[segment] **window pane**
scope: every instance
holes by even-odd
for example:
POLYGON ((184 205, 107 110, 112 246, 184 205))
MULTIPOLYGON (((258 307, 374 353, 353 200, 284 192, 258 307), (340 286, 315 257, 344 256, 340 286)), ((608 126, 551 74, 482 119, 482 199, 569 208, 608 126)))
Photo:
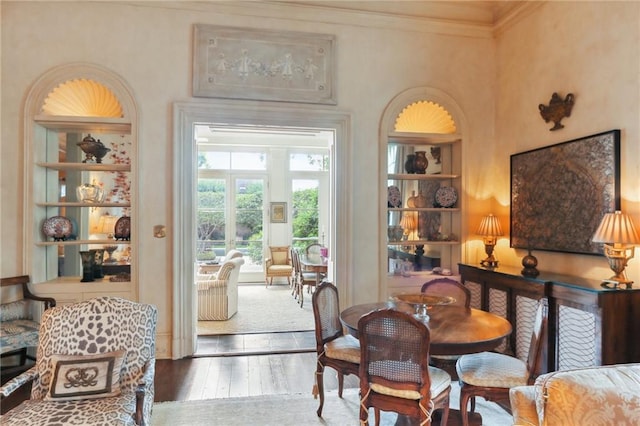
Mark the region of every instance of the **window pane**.
POLYGON ((235 239, 237 248, 244 251, 245 256, 245 263, 262 265, 263 214, 263 204, 264 182, 262 179, 238 179, 236 182, 236 204, 235 221, 236 232, 235 239))
POLYGON ((319 216, 318 207, 318 197, 319 181, 312 179, 292 179, 293 205, 293 217, 292 221, 293 231, 293 243, 294 247, 302 249, 310 244, 318 242, 318 220, 319 216))
POLYGON ((198 261, 212 260, 217 256, 224 256, 225 252, 225 216, 226 188, 224 179, 203 179, 198 179, 197 194, 198 205, 197 216, 197 237, 198 241, 196 257, 198 261))
POLYGON ((198 154, 198 168, 201 169, 229 170, 231 166, 231 153, 227 152, 203 152, 201 150, 198 154))
POLYGON ((266 155, 263 153, 239 152, 231 152, 231 168, 234 170, 266 170, 266 155))
POLYGON ((328 156, 321 154, 297 153, 292 153, 290 156, 290 162, 289 166, 291 171, 328 171, 328 156))

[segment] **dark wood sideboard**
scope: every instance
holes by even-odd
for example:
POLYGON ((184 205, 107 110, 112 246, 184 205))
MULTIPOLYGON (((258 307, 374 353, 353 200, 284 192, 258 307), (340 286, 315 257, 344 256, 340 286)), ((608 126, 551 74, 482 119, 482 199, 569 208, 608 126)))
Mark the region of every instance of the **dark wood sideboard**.
POLYGON ((472 292, 472 307, 492 312, 507 318, 512 323, 513 333, 503 347, 503 351, 524 360, 527 355, 537 300, 546 296, 549 302, 549 329, 545 360, 541 368, 542 372, 621 363, 640 362, 640 288, 624 289, 617 290, 603 287, 600 280, 592 280, 574 276, 542 272, 536 277, 526 277, 521 274, 521 268, 502 266, 494 268, 463 264, 458 264, 462 281, 472 292))

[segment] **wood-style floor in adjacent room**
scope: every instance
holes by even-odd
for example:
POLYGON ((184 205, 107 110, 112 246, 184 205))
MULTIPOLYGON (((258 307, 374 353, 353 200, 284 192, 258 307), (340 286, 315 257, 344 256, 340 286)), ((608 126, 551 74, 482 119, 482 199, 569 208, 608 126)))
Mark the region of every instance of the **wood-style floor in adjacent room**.
MULTIPOLYGON (((311 396, 316 365, 316 352, 266 354, 260 355, 245 355, 255 349, 247 346, 244 350, 239 348, 234 352, 222 342, 218 344, 226 349, 218 355, 203 357, 188 358, 177 360, 156 360, 155 385, 155 401, 178 401, 263 395, 307 393, 311 396)), ((25 388, 19 392, 2 401, 1 413, 4 413, 29 397, 29 389, 25 388)), ((327 368, 324 375, 325 391, 337 390, 337 377, 334 370, 327 368)), ((270 333, 270 336, 261 336, 276 346, 279 339, 290 341, 291 336, 286 333, 270 333)), ((345 380, 345 388, 358 388, 358 378, 354 376, 347 376, 345 380)), ((253 335, 251 342, 260 337, 253 335)), ((2 383, 9 379, 3 375, 2 383)), ((240 341, 236 336, 233 341, 240 341)))

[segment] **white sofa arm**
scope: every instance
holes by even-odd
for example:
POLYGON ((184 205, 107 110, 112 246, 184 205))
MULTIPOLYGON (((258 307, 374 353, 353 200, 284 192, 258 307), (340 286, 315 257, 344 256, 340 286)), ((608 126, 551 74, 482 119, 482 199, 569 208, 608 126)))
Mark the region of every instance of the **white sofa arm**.
POLYGON ((538 417, 536 409, 535 390, 534 386, 519 386, 510 389, 510 402, 513 418, 513 426, 538 426, 539 424, 538 417))

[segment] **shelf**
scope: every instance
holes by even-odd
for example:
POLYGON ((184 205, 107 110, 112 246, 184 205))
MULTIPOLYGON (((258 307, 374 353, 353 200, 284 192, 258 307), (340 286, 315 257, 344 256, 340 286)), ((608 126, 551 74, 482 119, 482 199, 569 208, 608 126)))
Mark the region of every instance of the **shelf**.
POLYGON ((426 245, 442 245, 446 246, 459 245, 461 241, 447 241, 425 240, 408 240, 404 241, 390 241, 386 244, 389 246, 405 246, 426 245))
POLYGON ((455 179, 460 177, 460 175, 450 174, 388 174, 387 180, 444 180, 455 179))
POLYGON ((105 202, 99 203, 94 203, 72 202, 44 202, 42 203, 34 203, 38 206, 43 207, 106 207, 113 207, 130 208, 132 204, 128 203, 105 202))
POLYGON ((81 245, 85 244, 90 245, 108 245, 129 244, 132 242, 128 240, 124 241, 117 241, 109 239, 103 239, 99 240, 76 240, 54 241, 36 242, 36 246, 53 246, 62 245, 66 246, 81 245))
POLYGON ((388 211, 395 211, 402 212, 407 211, 430 212, 459 212, 461 208, 457 207, 453 207, 455 208, 387 208, 388 211))
POLYGON ((427 145, 442 145, 453 144, 461 141, 462 139, 461 135, 457 134, 438 134, 420 133, 398 132, 390 132, 388 135, 388 143, 393 144, 427 145))
POLYGON ((131 171, 131 164, 108 164, 86 163, 53 163, 39 162, 35 165, 51 169, 70 171, 104 171, 109 172, 111 171, 116 172, 120 171, 127 172, 131 171))
POLYGON ((98 133, 131 134, 131 123, 121 118, 99 117, 60 116, 39 115, 34 118, 34 122, 48 129, 59 131, 72 132, 80 131, 85 132, 98 133))

